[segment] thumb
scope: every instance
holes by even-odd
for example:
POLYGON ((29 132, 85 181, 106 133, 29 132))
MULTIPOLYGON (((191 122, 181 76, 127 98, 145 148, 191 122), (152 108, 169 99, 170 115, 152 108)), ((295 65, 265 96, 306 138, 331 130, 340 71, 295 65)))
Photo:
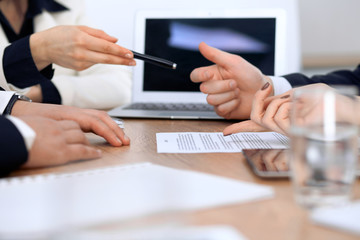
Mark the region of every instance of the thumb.
MULTIPOLYGON (((199 49, 201 53, 205 58, 214 63, 224 68, 228 68, 231 64, 233 64, 232 58, 234 55, 220 50, 216 48, 212 47, 208 45, 204 42, 201 42, 199 45, 199 49)), ((240 58, 241 57, 237 56, 238 57, 240 58)))
POLYGON ((244 121, 237 123, 233 124, 225 128, 223 131, 224 136, 226 136, 234 133, 243 132, 262 132, 267 131, 269 130, 259 125, 253 121, 251 120, 246 120, 248 121, 244 121))

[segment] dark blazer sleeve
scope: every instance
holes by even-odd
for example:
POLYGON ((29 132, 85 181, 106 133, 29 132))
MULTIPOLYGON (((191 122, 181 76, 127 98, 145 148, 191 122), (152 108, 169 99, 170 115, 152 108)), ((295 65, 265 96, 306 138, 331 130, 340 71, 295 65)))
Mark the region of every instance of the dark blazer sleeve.
POLYGON ((28 157, 28 153, 26 147, 23 137, 13 123, 8 119, 0 115, 0 130, 1 134, 0 141, 0 176, 4 176, 8 174, 12 171, 18 168, 25 163, 28 157))
POLYGON ((39 72, 31 55, 29 35, 16 41, 11 44, 5 48, 3 58, 3 64, 4 74, 7 81, 15 86, 20 88, 24 88, 32 86, 38 84, 40 84, 42 90, 43 98, 43 103, 61 104, 61 98, 60 94, 58 90, 51 80, 54 74, 54 71, 51 64, 39 72))
POLYGON ((330 85, 352 85, 357 86, 358 89, 360 94, 360 65, 358 65, 356 69, 354 71, 346 70, 335 71, 325 75, 316 75, 312 77, 308 77, 302 74, 298 73, 291 74, 282 76, 286 78, 293 87, 300 86, 317 83, 324 83, 330 85))

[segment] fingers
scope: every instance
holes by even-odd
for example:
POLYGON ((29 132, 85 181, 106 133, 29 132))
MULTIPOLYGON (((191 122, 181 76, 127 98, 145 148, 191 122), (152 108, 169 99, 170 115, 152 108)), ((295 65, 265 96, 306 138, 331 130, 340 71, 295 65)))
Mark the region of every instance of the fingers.
POLYGON ((272 91, 272 87, 270 84, 266 83, 261 90, 259 90, 256 94, 253 102, 251 115, 251 119, 258 124, 270 130, 278 132, 283 134, 287 134, 286 133, 285 129, 288 129, 288 123, 287 119, 289 114, 288 107, 284 106, 279 112, 281 105, 291 100, 289 94, 277 96, 276 97, 268 98, 272 91))
POLYGON ((94 110, 85 110, 87 114, 85 115, 86 119, 83 119, 81 126, 84 131, 91 131, 107 140, 111 145, 119 147, 123 145, 130 145, 130 139, 126 136, 121 128, 110 118, 106 112, 94 110))
POLYGON ((88 49, 97 52, 106 54, 110 54, 116 56, 118 56, 129 59, 133 59, 133 53, 129 50, 118 45, 100 38, 95 37, 88 35, 86 35, 86 45, 88 49))
POLYGON ((88 49, 94 51, 113 55, 131 59, 133 58, 133 53, 129 50, 118 45, 101 39, 90 36, 87 40, 88 42, 88 49))
POLYGON ((64 135, 66 143, 71 144, 79 144, 90 145, 90 144, 84 133, 79 129, 73 129, 71 130, 66 130, 64 133, 64 135))
POLYGON ((251 160, 255 167, 257 169, 261 171, 266 171, 265 166, 262 159, 262 150, 258 150, 258 149, 256 150, 245 150, 247 151, 246 154, 248 156, 249 160, 251 160))
POLYGON ((235 89, 230 91, 216 94, 209 94, 206 99, 209 104, 215 106, 221 105, 234 99, 237 99, 240 94, 240 90, 239 89, 235 89))
POLYGON ((277 98, 271 101, 271 102, 267 107, 265 112, 261 120, 261 124, 271 130, 274 131, 278 132, 282 134, 286 134, 287 133, 283 130, 288 128, 289 121, 289 110, 290 104, 283 106, 282 105, 287 102, 291 100, 289 100, 290 95, 285 95, 277 98))
POLYGON ((274 164, 277 170, 280 171, 288 171, 289 169, 288 156, 284 150, 280 150, 280 152, 277 156, 274 162, 274 164))
POLYGON ((201 92, 205 93, 206 94, 212 94, 228 92, 237 89, 237 84, 235 80, 229 79, 231 80, 226 80, 220 81, 216 80, 206 81, 201 84, 200 87, 201 92))
POLYGON ((109 35, 103 31, 98 29, 91 28, 86 26, 78 26, 79 29, 88 34, 97 38, 101 38, 107 41, 113 42, 113 43, 117 42, 118 39, 109 35))
POLYGON ((251 120, 247 120, 237 123, 233 124, 227 127, 223 130, 223 135, 226 136, 234 133, 243 132, 257 132, 266 131, 267 129, 258 124, 251 120))
POLYGON ((258 155, 253 158, 252 159, 256 169, 257 169, 261 171, 265 171, 267 170, 265 165, 261 157, 261 155, 258 155))
POLYGON ((122 65, 135 66, 136 64, 135 60, 123 56, 124 54, 125 53, 120 53, 117 55, 113 53, 103 53, 108 50, 103 49, 103 51, 102 52, 101 47, 96 48, 92 45, 92 51, 86 51, 83 56, 77 59, 80 63, 77 64, 79 65, 83 64, 84 65, 84 69, 88 67, 89 63, 91 63, 91 65, 98 63, 109 64, 115 64, 122 65))
POLYGON ((230 118, 230 115, 234 109, 235 110, 239 105, 239 101, 240 102, 238 99, 234 99, 232 100, 214 107, 215 112, 220 116, 223 116, 225 118, 230 118))
POLYGON ((97 54, 93 54, 89 56, 88 61, 95 63, 118 64, 129 65, 133 66, 137 64, 133 59, 133 54, 131 51, 116 44, 114 44, 117 40, 117 39, 108 35, 101 30, 94 29, 84 26, 78 28, 89 35, 85 35, 85 43, 88 49, 92 51, 99 53, 97 54), (112 54, 114 56, 108 56, 112 54))
MULTIPOLYGON (((194 82, 203 82, 211 80, 214 78, 215 74, 219 72, 219 68, 230 69, 236 65, 234 64, 238 65, 240 57, 220 50, 209 46, 203 42, 199 44, 199 49, 202 55, 207 59, 212 62, 216 64, 208 67, 201 67, 194 70, 192 72, 190 75, 191 80, 194 82), (235 62, 234 57, 237 57, 235 62)), ((218 78, 222 78, 219 75, 218 78)))
POLYGON ((91 147, 89 142, 84 133, 81 129, 78 123, 71 120, 60 120, 62 121, 57 121, 58 125, 64 130, 62 134, 64 138, 65 142, 65 150, 63 151, 64 157, 68 162, 73 161, 84 159, 91 159, 98 158, 102 156, 101 150, 91 147))
POLYGON ((129 137, 126 136, 124 132, 113 119, 110 118, 106 112, 102 112, 102 113, 99 118, 110 128, 121 141, 123 145, 128 145, 130 144, 130 140, 129 137))
POLYGON ((275 163, 276 160, 278 155, 280 154, 281 150, 276 149, 272 149, 272 150, 267 151, 266 150, 262 156, 262 159, 265 165, 267 170, 272 171, 277 171, 277 169, 274 163, 275 163))
POLYGON ((110 144, 114 146, 119 147, 123 145, 123 143, 111 129, 104 123, 99 119, 95 119, 90 123, 91 125, 91 131, 107 140, 110 144))
POLYGON ((204 67, 200 67, 193 70, 190 75, 190 79, 195 83, 208 81, 213 79, 214 75, 214 71, 218 71, 217 70, 216 64, 212 66, 204 67))
POLYGON ((263 117, 261 120, 262 125, 273 131, 274 131, 278 132, 282 134, 286 134, 280 126, 279 128, 279 124, 282 125, 283 118, 286 118, 286 116, 280 115, 279 111, 280 107, 287 100, 280 98, 276 98, 278 99, 275 99, 269 104, 263 117))
POLYGON ((71 144, 73 145, 68 145, 66 148, 66 160, 67 158, 69 162, 74 161, 80 160, 91 159, 99 158, 103 155, 102 154, 101 150, 97 149, 96 148, 80 144, 71 144))
POLYGON ((199 49, 201 53, 205 58, 214 63, 226 69, 232 66, 233 62, 231 60, 233 56, 232 54, 228 53, 212 47, 203 42, 202 41, 199 45, 199 49))
POLYGON ((125 134, 121 128, 112 120, 106 112, 92 109, 82 109, 74 107, 66 106, 54 106, 48 105, 51 107, 48 109, 52 109, 56 107, 56 111, 46 111, 43 116, 49 117, 53 119, 60 120, 71 120, 76 121, 79 125, 82 131, 87 132, 92 132, 102 137, 108 141, 111 145, 115 146, 130 145, 130 140, 125 134))
POLYGON ((81 130, 77 123, 69 120, 56 120, 40 117, 27 116, 22 118, 36 133, 36 137, 30 150, 29 149, 28 161, 22 166, 27 167, 39 167, 57 165, 66 163, 70 161, 93 158, 97 158, 101 156, 101 151, 89 146, 90 145, 85 135, 81 130))
POLYGON ((288 102, 282 103, 278 110, 277 114, 275 115, 274 119, 276 123, 281 130, 282 131, 281 133, 285 135, 288 135, 290 130, 290 111, 292 103, 290 101, 288 102))
POLYGON ((73 144, 75 143, 89 145, 89 143, 85 135, 82 131, 79 124, 74 121, 70 120, 60 120, 62 121, 58 121, 57 123, 63 130, 66 143, 73 144))
POLYGON ((80 131, 80 127, 78 123, 74 121, 70 120, 60 120, 62 121, 58 121, 58 123, 62 128, 64 130, 79 129, 80 131))
POLYGON ((272 90, 272 87, 268 81, 261 89, 257 91, 254 97, 253 103, 252 104, 251 119, 257 123, 261 125, 262 123, 262 118, 264 114, 266 109, 265 105, 265 101, 266 99, 270 94, 272 90))

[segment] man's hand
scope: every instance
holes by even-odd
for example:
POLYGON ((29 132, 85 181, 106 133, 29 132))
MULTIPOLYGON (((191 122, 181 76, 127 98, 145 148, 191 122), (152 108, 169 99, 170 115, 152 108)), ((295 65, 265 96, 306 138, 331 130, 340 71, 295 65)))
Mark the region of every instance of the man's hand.
POLYGON ((191 74, 191 80, 194 82, 201 82, 200 89, 203 93, 208 94, 207 102, 215 107, 216 114, 228 119, 249 119, 251 110, 251 106, 255 92, 261 88, 266 82, 272 83, 270 78, 264 76, 260 70, 239 56, 227 53, 209 46, 204 43, 200 43, 199 49, 205 58, 215 63, 215 65, 195 69, 191 74))
POLYGON ((36 132, 36 138, 29 152, 28 161, 22 166, 26 168, 41 167, 64 164, 71 161, 87 159, 92 159, 101 157, 101 151, 91 147, 80 127, 76 122, 67 120, 59 121, 41 117, 27 116, 23 116, 18 118, 20 118, 36 132))
POLYGON ((50 118, 54 120, 71 120, 77 122, 82 130, 86 132, 93 132, 98 135, 106 139, 111 145, 115 146, 130 145, 130 139, 126 136, 121 128, 110 118, 106 112, 102 111, 95 110, 89 109, 83 109, 69 106, 48 104, 35 103, 31 102, 17 101, 14 105, 12 111, 12 115, 17 117, 22 116, 26 116, 33 115, 45 117, 50 118))
POLYGON ((44 31, 32 34, 30 38, 30 47, 33 58, 38 70, 41 70, 50 64, 54 63, 64 67, 80 71, 88 68, 93 65, 98 63, 128 65, 132 66, 136 65, 132 52, 116 44, 117 40, 116 38, 110 36, 101 30, 99 30, 84 26, 57 26, 44 31))

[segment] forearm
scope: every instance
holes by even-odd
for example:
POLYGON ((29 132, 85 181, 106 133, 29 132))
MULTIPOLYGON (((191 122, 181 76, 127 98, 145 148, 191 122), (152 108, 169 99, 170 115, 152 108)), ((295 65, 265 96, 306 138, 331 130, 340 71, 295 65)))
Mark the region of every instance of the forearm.
POLYGON ((31 35, 29 40, 32 57, 36 67, 40 71, 45 68, 52 63, 49 59, 47 53, 46 49, 47 49, 46 43, 46 39, 43 35, 43 32, 39 32, 31 35))
POLYGON ((3 60, 3 71, 5 79, 7 84, 11 84, 18 88, 26 88, 31 86, 36 85, 42 82, 47 81, 53 77, 53 71, 51 65, 47 68, 40 72, 37 68, 32 57, 29 42, 29 37, 26 37, 14 42, 8 46, 4 50, 2 62, 3 60))

